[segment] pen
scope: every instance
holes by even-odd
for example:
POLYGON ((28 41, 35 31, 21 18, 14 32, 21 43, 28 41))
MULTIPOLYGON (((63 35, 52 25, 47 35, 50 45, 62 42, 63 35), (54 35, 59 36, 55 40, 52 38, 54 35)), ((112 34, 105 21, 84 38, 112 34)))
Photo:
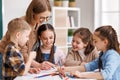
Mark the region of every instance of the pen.
POLYGON ((36 78, 40 78, 45 77, 50 75, 51 74, 47 74, 43 75, 35 77, 36 78))
POLYGON ((58 64, 61 68, 62 64, 62 61, 60 60, 59 59, 58 64))
POLYGON ((60 73, 59 76, 62 80, 63 78, 61 74, 60 73))
POLYGON ((35 77, 36 78, 40 78, 48 76, 52 75, 50 76, 58 75, 58 73, 56 71, 55 73, 47 74, 35 77))

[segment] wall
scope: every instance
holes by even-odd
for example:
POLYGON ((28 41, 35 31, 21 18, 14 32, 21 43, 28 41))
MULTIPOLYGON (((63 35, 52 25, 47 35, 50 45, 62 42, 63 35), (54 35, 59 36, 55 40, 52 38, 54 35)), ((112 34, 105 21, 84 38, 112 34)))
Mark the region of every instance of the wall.
POLYGON ((3 8, 3 36, 5 34, 7 29, 7 25, 10 20, 14 18, 20 17, 25 15, 26 10, 31 1, 32 0, 2 0, 3 8))
POLYGON ((80 23, 81 27, 86 27, 90 29, 92 32, 94 29, 94 0, 76 0, 76 4, 78 8, 79 7, 81 10, 81 16, 80 14, 81 18, 80 21, 81 19, 81 25, 80 23))
POLYGON ((0 0, 0 40, 2 37, 2 33, 3 35, 2 30, 2 0, 0 0))

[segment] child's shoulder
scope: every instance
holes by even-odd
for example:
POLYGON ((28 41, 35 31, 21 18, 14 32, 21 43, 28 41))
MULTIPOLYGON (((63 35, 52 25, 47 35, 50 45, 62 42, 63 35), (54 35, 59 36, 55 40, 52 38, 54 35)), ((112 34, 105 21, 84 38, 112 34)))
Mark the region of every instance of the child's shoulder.
POLYGON ((60 54, 60 53, 64 53, 64 52, 61 48, 57 47, 55 49, 55 53, 60 54))
POLYGON ((19 50, 15 45, 13 42, 9 42, 5 49, 5 52, 19 52, 19 50))
POLYGON ((106 51, 107 54, 105 55, 117 55, 115 54, 119 55, 119 54, 116 50, 112 49, 110 49, 106 51))
POLYGON ((114 59, 118 59, 118 62, 120 60, 120 56, 118 52, 117 51, 113 49, 110 49, 106 51, 103 55, 105 59, 109 59, 110 58, 114 59))

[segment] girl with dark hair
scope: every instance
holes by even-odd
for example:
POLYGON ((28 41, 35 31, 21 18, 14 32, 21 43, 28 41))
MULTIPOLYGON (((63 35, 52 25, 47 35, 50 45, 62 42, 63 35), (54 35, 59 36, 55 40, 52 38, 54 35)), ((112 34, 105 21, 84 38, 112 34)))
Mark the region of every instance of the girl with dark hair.
POLYGON ((76 32, 73 33, 72 46, 72 47, 68 54, 66 59, 65 66, 77 66, 91 61, 95 59, 99 56, 97 49, 94 47, 93 42, 93 38, 92 34, 89 30, 88 28, 80 28, 74 31, 76 32))
MULTIPOLYGON (((83 66, 73 67, 64 67, 64 70, 67 71, 76 71, 72 74, 80 78, 84 78, 104 80, 120 80, 120 54, 119 45, 118 38, 116 32, 112 27, 113 26, 107 25, 106 26, 102 26, 98 28, 95 30, 93 38, 94 38, 94 43, 96 47, 100 52, 100 54, 99 58, 98 58, 93 61, 88 63, 83 66), (91 73, 88 73, 84 71, 93 71, 97 69, 99 69, 99 71, 91 73), (79 70, 77 71, 75 70, 79 70), (82 72, 79 72, 80 71, 82 72)), ((63 69, 60 69, 61 72, 63 72, 63 69)))
MULTIPOLYGON (((44 24, 42 25, 38 28, 37 35, 38 45, 39 43, 38 49, 36 49, 37 51, 37 55, 35 60, 40 63, 43 63, 45 61, 51 62, 53 64, 58 64, 60 61, 63 65, 65 61, 64 61, 66 56, 65 55, 62 50, 58 49, 55 45, 56 34, 55 33, 53 26, 50 24, 44 24)), ((41 69, 43 69, 47 66, 43 66, 43 64, 41 69)))

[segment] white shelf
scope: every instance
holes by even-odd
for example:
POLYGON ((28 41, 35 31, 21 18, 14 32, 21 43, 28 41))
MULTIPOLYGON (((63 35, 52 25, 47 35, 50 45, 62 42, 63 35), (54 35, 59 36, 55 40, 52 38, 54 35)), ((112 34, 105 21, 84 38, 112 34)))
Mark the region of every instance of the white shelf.
POLYGON ((63 10, 67 10, 76 11, 80 10, 80 8, 72 7, 54 7, 51 9, 57 9, 61 10, 59 9, 63 10))
POLYGON ((80 28, 80 9, 79 8, 71 7, 52 7, 52 22, 54 27, 56 31, 56 44, 59 48, 63 49, 66 54, 68 52, 68 48, 71 47, 71 43, 69 43, 68 38, 68 34, 69 30, 72 30, 70 29, 74 30, 78 28, 79 26, 80 28), (73 22, 71 22, 70 23, 71 17, 72 15, 73 22), (71 25, 71 23, 75 24, 73 25, 71 25))

